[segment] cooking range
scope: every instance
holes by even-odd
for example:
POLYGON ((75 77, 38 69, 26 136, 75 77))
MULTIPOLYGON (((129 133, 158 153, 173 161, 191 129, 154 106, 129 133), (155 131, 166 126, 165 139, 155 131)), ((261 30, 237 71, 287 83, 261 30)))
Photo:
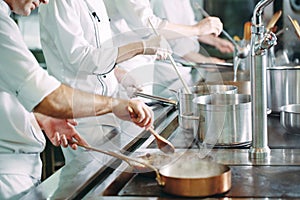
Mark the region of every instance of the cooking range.
MULTIPOLYGON (((264 160, 250 160, 248 154, 249 146, 235 146, 215 147, 210 150, 208 157, 209 159, 229 166, 232 172, 232 185, 230 190, 225 193, 207 197, 208 198, 260 198, 264 197, 275 198, 300 198, 300 185, 298 184, 300 179, 300 135, 286 133, 284 129, 280 124, 278 115, 269 115, 268 118, 269 145, 271 149, 271 156, 264 160)), ((135 173, 131 167, 126 163, 114 158, 95 152, 85 152, 84 154, 63 167, 37 187, 37 189, 28 194, 24 199, 135 199, 165 199, 184 198, 165 193, 155 180, 155 176, 143 173, 135 173)), ((177 152, 188 152, 197 156, 199 153, 198 145, 192 132, 179 127, 178 122, 178 111, 175 106, 169 105, 156 105, 152 107, 156 116, 155 126, 157 132, 174 144, 177 152)), ((164 156, 164 154, 158 150, 154 139, 148 132, 135 127, 131 127, 127 126, 130 130, 114 130, 108 141, 99 147, 107 150, 112 144, 121 148, 123 153, 135 158, 146 155, 160 155, 164 156)))

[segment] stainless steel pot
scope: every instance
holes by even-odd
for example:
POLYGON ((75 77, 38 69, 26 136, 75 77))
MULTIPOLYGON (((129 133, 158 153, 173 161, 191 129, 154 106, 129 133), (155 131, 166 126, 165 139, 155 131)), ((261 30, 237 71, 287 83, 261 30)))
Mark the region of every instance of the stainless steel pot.
POLYGON ((288 133, 299 134, 300 134, 300 104, 291 104, 289 105, 285 105, 281 107, 280 116, 280 121, 281 125, 285 128, 288 133))
POLYGON ((279 66, 267 68, 267 95, 268 97, 267 102, 268 108, 270 108, 273 113, 280 113, 280 107, 284 105, 293 104, 300 104, 300 66, 293 64, 283 66, 279 66))
POLYGON ((250 95, 242 94, 213 94, 211 95, 201 96, 194 99, 194 104, 196 112, 200 116, 198 120, 195 124, 194 131, 195 137, 202 143, 219 146, 227 146, 246 145, 250 143, 252 139, 251 108, 251 102, 250 95))
POLYGON ((185 89, 183 88, 178 90, 179 108, 178 110, 179 114, 178 121, 179 119, 179 126, 184 129, 190 129, 192 130, 194 126, 194 120, 198 120, 198 116, 195 116, 194 110, 193 107, 193 99, 197 97, 202 95, 215 94, 219 93, 222 94, 232 94, 237 93, 237 88, 236 86, 228 85, 214 85, 210 84, 212 85, 201 85, 192 87, 188 87, 192 93, 192 94, 187 93, 185 89))

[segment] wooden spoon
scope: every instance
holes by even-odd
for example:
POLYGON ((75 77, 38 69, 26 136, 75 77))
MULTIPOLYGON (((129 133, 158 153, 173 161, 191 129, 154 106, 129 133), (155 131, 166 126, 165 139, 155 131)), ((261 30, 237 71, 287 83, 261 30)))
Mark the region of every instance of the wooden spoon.
POLYGON ((288 17, 292 24, 295 30, 296 34, 298 37, 299 39, 300 37, 300 27, 297 20, 293 20, 288 14, 288 17))
MULTIPOLYGON (((173 144, 158 134, 153 128, 149 128, 148 130, 149 130, 151 134, 155 137, 158 148, 163 152, 169 154, 169 153, 173 153, 175 152, 175 148, 173 144)), ((134 114, 134 112, 132 108, 130 107, 128 107, 128 111, 133 114, 134 114)))
POLYGON ((245 23, 244 26, 244 37, 243 35, 244 38, 243 39, 247 41, 250 41, 251 39, 251 29, 252 23, 249 21, 245 23))
POLYGON ((271 30, 275 25, 281 16, 282 15, 282 11, 280 10, 276 12, 272 17, 266 27, 267 30, 271 30))
POLYGON ((157 145, 159 149, 163 152, 167 154, 173 153, 175 152, 175 148, 172 143, 167 140, 157 133, 153 128, 150 128, 148 129, 151 133, 156 139, 157 145))

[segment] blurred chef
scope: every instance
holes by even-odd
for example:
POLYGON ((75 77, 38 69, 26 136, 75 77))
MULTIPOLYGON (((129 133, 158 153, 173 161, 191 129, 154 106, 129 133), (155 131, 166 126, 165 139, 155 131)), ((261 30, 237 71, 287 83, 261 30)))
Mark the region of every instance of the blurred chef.
MULTIPOLYGON (((171 43, 174 52, 179 52, 179 56, 181 56, 184 60, 193 62, 198 63, 221 63, 226 61, 216 57, 212 57, 205 55, 199 53, 200 48, 199 41, 213 46, 221 52, 224 53, 233 53, 234 47, 232 43, 219 37, 215 37, 214 35, 209 34, 202 36, 198 37, 188 38, 187 37, 178 39, 171 43)), ((163 19, 165 19, 172 23, 177 24, 192 25, 196 24, 194 12, 192 8, 190 0, 150 0, 151 4, 154 14, 163 19)))
MULTIPOLYGON (((75 88, 92 93, 111 96, 115 96, 119 85, 118 79, 122 79, 123 70, 115 65, 134 56, 140 54, 158 54, 164 58, 167 52, 161 51, 164 45, 168 46, 167 42, 161 37, 154 37, 144 41, 141 40, 118 47, 113 45, 109 19, 107 15, 105 6, 101 0, 82 0, 78 1, 68 0, 51 0, 48 5, 39 7, 41 43, 47 66, 48 72, 62 82, 75 88), (162 48, 158 52, 158 48, 162 48)), ((95 117, 80 119, 77 120, 79 123, 76 129, 87 141, 90 145, 97 146, 101 145, 106 134, 119 125, 118 121, 114 115, 107 114, 100 117, 95 117)), ((80 152, 70 149, 62 149, 67 163, 80 152)), ((131 86, 134 87, 134 82, 125 82, 129 84, 122 85, 126 88, 131 86)))
POLYGON ((28 0, 24 1, 8 0, 0 0, 0 65, 1 69, 0 80, 0 117, 1 121, 0 132, 0 199, 19 199, 32 188, 39 184, 41 177, 42 163, 40 158, 40 154, 43 150, 45 146, 45 138, 41 130, 45 131, 46 135, 54 145, 61 145, 65 147, 70 144, 74 150, 78 146, 72 142, 75 140, 86 145, 85 140, 78 134, 74 128, 76 122, 68 119, 79 117, 95 116, 112 112, 118 117, 124 120, 131 120, 136 124, 142 127, 148 127, 152 126, 153 120, 153 113, 144 103, 134 100, 125 100, 91 94, 71 88, 61 83, 53 77, 48 75, 46 71, 40 67, 38 63, 25 44, 17 25, 10 17, 11 12, 21 15, 27 16, 41 3, 47 3, 47 0, 39 1, 28 0), (134 113, 128 113, 128 107, 132 108, 134 113))
MULTIPOLYGON (((211 35, 218 36, 222 30, 222 24, 219 18, 213 17, 206 18, 193 25, 188 25, 176 23, 173 23, 165 19, 160 18, 153 13, 149 0, 104 0, 111 22, 115 40, 120 44, 136 40, 140 38, 144 39, 153 34, 149 20, 153 24, 154 28, 169 41, 172 39, 185 38, 189 38, 195 36, 199 37, 206 35, 211 35)), ((167 88, 177 89, 177 88, 182 87, 177 75, 170 63, 158 61, 153 62, 151 59, 139 56, 119 65, 129 71, 135 71, 139 72, 136 67, 146 68, 151 67, 153 68, 153 83, 161 84, 167 88)), ((179 67, 177 68, 186 81, 191 85, 191 68, 179 67)), ((182 55, 182 51, 189 49, 190 39, 187 44, 173 51, 174 55, 182 55)), ((140 75, 136 73, 135 77, 140 77, 140 75)))

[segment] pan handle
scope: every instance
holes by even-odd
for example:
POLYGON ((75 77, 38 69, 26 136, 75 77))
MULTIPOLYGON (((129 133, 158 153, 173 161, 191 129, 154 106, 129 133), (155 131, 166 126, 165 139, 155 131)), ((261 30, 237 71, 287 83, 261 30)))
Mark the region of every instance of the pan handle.
POLYGON ((159 170, 153 166, 143 161, 136 159, 130 157, 125 155, 110 151, 107 151, 96 148, 89 146, 85 145, 75 142, 78 146, 82 147, 88 150, 90 150, 101 153, 117 158, 126 162, 131 166, 133 167, 137 167, 137 164, 135 163, 138 163, 151 169, 155 171, 156 175, 156 179, 159 185, 163 186, 164 184, 159 173, 159 170))
POLYGON ((176 106, 178 103, 178 102, 174 100, 161 97, 147 94, 140 92, 136 92, 135 95, 141 97, 153 100, 155 100, 165 103, 169 104, 174 105, 176 106))

